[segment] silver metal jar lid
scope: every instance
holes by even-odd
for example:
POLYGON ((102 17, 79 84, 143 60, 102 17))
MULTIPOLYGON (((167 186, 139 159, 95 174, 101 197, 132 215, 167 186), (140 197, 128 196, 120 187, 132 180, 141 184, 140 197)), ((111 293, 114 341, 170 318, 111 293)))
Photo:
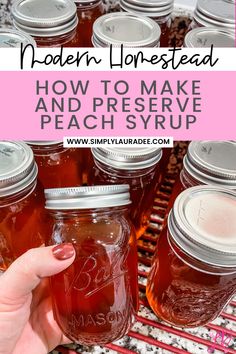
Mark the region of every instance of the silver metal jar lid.
POLYGON ((92 148, 92 153, 95 159, 109 166, 123 170, 135 170, 148 168, 153 166, 159 162, 162 156, 162 148, 147 148, 149 147, 138 148, 110 147, 112 148, 92 148))
POLYGON ((123 184, 125 185, 114 185, 92 186, 85 187, 65 188, 47 189, 45 190, 46 204, 46 209, 57 210, 89 209, 100 208, 123 206, 127 205, 131 203, 130 198, 129 189, 129 185, 123 184))
POLYGON ((21 46, 21 42, 25 47, 27 44, 31 44, 35 47, 36 47, 36 43, 32 37, 25 33, 21 31, 19 31, 15 29, 5 28, 1 28, 0 31, 0 48, 18 48, 21 46))
POLYGON ((204 26, 224 27, 235 31, 235 0, 198 0, 196 8, 194 14, 194 19, 200 24, 204 26))
POLYGON ((75 5, 93 5, 102 1, 103 0, 75 0, 73 1, 77 4, 75 5))
POLYGON ((188 150, 183 162, 184 169, 188 172, 188 174, 197 180, 204 184, 212 184, 236 190, 236 143, 231 141, 194 141, 189 144, 188 150))
POLYGON ((139 16, 134 14, 128 13, 124 13, 120 12, 118 13, 111 13, 104 15, 100 17, 94 22, 93 27, 93 33, 92 40, 94 47, 107 47, 111 45, 119 47, 122 43, 126 47, 155 47, 159 46, 159 43, 161 32, 159 25, 153 20, 147 17, 139 16))
POLYGON ((76 6, 73 1, 69 0, 17 0, 13 3, 12 10, 13 22, 15 27, 28 33, 33 36, 45 37, 52 36, 56 36, 60 35, 65 34, 73 30, 76 26, 78 22, 76 11, 76 6))
POLYGON ((151 1, 143 0, 121 0, 120 3, 121 8, 126 11, 150 17, 161 17, 169 15, 173 10, 174 5, 174 1, 172 0, 149 0, 151 1))
POLYGON ((178 246, 187 253, 197 259, 206 263, 217 266, 230 267, 236 267, 236 193, 226 189, 217 188, 212 186, 198 186, 187 189, 178 196, 170 213, 168 219, 168 226, 170 235, 178 246))
POLYGON ((191 48, 200 48, 209 47, 212 45, 217 48, 224 47, 235 47, 235 37, 233 33, 224 29, 221 29, 213 27, 200 27, 194 29, 187 33, 184 40, 184 47, 191 48))
POLYGON ((33 147, 40 146, 44 147, 49 146, 55 146, 53 145, 63 144, 63 141, 25 141, 27 144, 33 147))
POLYGON ((37 176, 38 171, 31 148, 24 143, 20 142, 0 141, 0 197, 8 196, 17 193, 21 191, 34 182, 37 176))

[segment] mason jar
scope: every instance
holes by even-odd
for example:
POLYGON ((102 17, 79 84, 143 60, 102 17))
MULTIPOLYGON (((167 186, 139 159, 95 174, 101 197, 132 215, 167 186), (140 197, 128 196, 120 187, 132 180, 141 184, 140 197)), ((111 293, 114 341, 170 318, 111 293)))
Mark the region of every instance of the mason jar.
POLYGON ((34 158, 32 150, 25 143, 21 142, 0 141, 0 270, 4 270, 18 257, 29 249, 40 246, 44 243, 44 233, 47 226, 42 222, 44 217, 44 200, 43 189, 37 182, 37 176, 38 170, 34 158))
POLYGON ((50 278, 54 317, 65 335, 73 341, 88 345, 102 345, 118 339, 126 334, 132 326, 138 306, 137 261, 136 240, 132 225, 128 217, 128 206, 130 202, 129 185, 114 185, 56 189, 49 189, 45 190, 46 202, 46 207, 54 221, 53 233, 48 237, 48 244, 51 245, 71 242, 76 250, 75 260, 70 267, 58 274, 50 278))
POLYGON ((13 2, 12 9, 13 23, 16 29, 26 32, 34 38, 38 47, 58 47, 62 46, 67 47, 79 47, 79 43, 75 42, 76 28, 78 21, 75 3, 71 0, 39 0, 41 1, 33 0, 17 0, 13 2))
POLYGON ((94 23, 93 27, 93 31, 92 42, 94 47, 108 47, 111 45, 118 47, 122 44, 126 47, 131 47, 135 48, 140 47, 160 47, 160 39, 161 31, 159 26, 156 22, 149 18, 129 13, 120 12, 118 13, 110 13, 102 16, 97 19, 94 23))
POLYGON ((231 141, 207 141, 194 141, 189 144, 188 150, 183 162, 183 168, 180 174, 180 179, 183 186, 185 188, 201 184, 210 184, 225 187, 236 191, 236 143, 231 141))
POLYGON ((0 31, 0 48, 18 48, 21 46, 21 42, 25 47, 28 43, 36 47, 36 43, 32 37, 25 33, 24 32, 9 28, 5 27, 7 28, 1 28, 0 31))
POLYGON ((177 196, 184 190, 190 187, 201 185, 213 185, 230 189, 236 191, 236 143, 231 141, 214 141, 204 140, 202 141, 196 141, 190 142, 187 152, 183 160, 183 167, 176 181, 170 198, 166 215, 167 215, 172 206, 177 196))
POLYGON ((233 33, 224 29, 222 29, 211 27, 200 27, 192 30, 186 34, 184 41, 183 47, 192 48, 207 48, 212 46, 212 45, 217 48, 226 47, 235 47, 235 37, 233 33))
POLYGON ((193 16, 193 21, 190 26, 191 28, 202 27, 212 27, 224 28, 229 30, 235 33, 235 0, 198 0, 193 16))
POLYGON ((102 0, 74 0, 77 10, 78 24, 76 30, 76 39, 78 42, 80 47, 93 47, 91 39, 92 35, 93 24, 97 18, 98 18, 103 15, 106 11, 105 6, 102 0))
POLYGON ((202 326, 213 320, 218 316, 236 292, 236 193, 232 191, 213 186, 196 186, 183 191, 178 197, 168 218, 168 225, 166 233, 162 233, 158 241, 157 248, 152 267, 148 277, 146 293, 149 304, 157 316, 171 325, 183 327, 193 327, 202 326))
POLYGON ((136 235, 138 239, 148 226, 156 190, 161 178, 160 163, 159 165, 162 155, 162 150, 159 148, 149 148, 145 147, 141 148, 127 148, 119 147, 107 148, 93 148, 92 152, 94 159, 95 166, 92 172, 90 183, 95 185, 108 184, 129 184, 132 203, 130 207, 130 216, 136 230, 136 235))
POLYGON ((35 160, 38 166, 38 177, 44 188, 59 188, 64 187, 79 186, 83 183, 82 179, 83 171, 83 150, 79 148, 63 148, 63 141, 27 141, 27 143, 32 149, 34 153, 35 160))
POLYGON ((169 47, 169 41, 171 25, 172 22, 171 17, 172 11, 173 13, 174 1, 172 0, 149 0, 151 1, 143 0, 120 0, 120 5, 122 10, 139 15, 144 16, 150 17, 152 19, 157 22, 161 29, 160 46, 163 47, 169 47))

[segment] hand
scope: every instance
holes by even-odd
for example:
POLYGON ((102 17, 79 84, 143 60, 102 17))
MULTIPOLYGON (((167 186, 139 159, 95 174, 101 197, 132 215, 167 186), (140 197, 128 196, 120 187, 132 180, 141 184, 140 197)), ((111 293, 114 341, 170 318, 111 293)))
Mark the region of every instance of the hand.
POLYGON ((71 244, 62 244, 52 247, 43 247, 29 250, 15 261, 4 274, 0 276, 0 354, 46 354, 60 344, 65 344, 70 342, 64 335, 53 318, 51 301, 49 293, 49 286, 47 277, 59 273, 71 265, 74 260, 75 254, 75 250, 71 244))

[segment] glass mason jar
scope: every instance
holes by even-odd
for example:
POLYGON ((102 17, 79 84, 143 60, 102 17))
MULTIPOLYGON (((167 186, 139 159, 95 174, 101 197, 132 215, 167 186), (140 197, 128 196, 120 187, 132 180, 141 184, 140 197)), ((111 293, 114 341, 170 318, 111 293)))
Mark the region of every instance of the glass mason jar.
POLYGON ((92 152, 95 164, 91 178, 90 183, 95 185, 108 184, 129 184, 132 203, 130 207, 130 217, 135 227, 137 239, 141 236, 147 227, 148 225, 156 190, 161 177, 159 166, 159 162, 162 156, 162 150, 159 148, 121 148, 93 148, 92 152))
POLYGON ((18 48, 21 46, 21 42, 25 47, 27 44, 31 44, 35 47, 36 47, 36 43, 32 37, 21 31, 15 30, 16 29, 5 28, 1 28, 0 31, 0 48, 18 48))
POLYGON ((82 185, 82 172, 83 174, 82 158, 83 150, 78 148, 63 148, 63 142, 59 141, 27 141, 27 143, 32 149, 34 153, 35 160, 38 166, 38 177, 44 188, 58 188, 65 187, 78 186, 82 185))
POLYGON ((151 1, 143 0, 121 0, 120 3, 121 9, 128 12, 138 14, 136 15, 146 16, 151 18, 158 23, 161 29, 160 46, 163 47, 169 47, 170 31, 172 19, 171 21, 171 15, 173 10, 174 0, 149 0, 151 1))
POLYGON ((187 153, 183 160, 183 167, 175 183, 168 206, 167 215, 173 204, 176 198, 181 192, 187 188, 199 185, 213 185, 230 189, 236 191, 236 143, 231 141, 194 141, 189 144, 187 153))
POLYGON ((32 150, 26 144, 19 142, 0 141, 0 270, 4 270, 18 257, 30 248, 41 246, 44 242, 43 237, 45 227, 42 222, 44 215, 44 200, 43 191, 37 183, 37 166, 34 159, 32 150))
POLYGON ((79 47, 79 44, 75 42, 76 31, 76 27, 78 23, 78 20, 76 12, 76 7, 73 1, 69 0, 42 0, 38 1, 32 0, 16 0, 13 4, 12 9, 13 23, 16 28, 25 32, 32 36, 35 40, 38 47, 58 47, 62 46, 67 47, 79 47))
POLYGON ((229 190, 210 186, 197 186, 186 190, 179 195, 168 218, 168 226, 166 234, 162 233, 158 241, 157 249, 148 279, 146 293, 150 306, 158 317, 175 326, 186 327, 195 327, 204 325, 216 318, 227 304, 236 291, 236 193, 229 190))
POLYGON ((92 42, 94 47, 108 47, 111 45, 118 47, 122 44, 126 47, 131 47, 135 48, 142 47, 160 47, 160 39, 161 31, 159 26, 156 22, 149 18, 136 15, 130 13, 120 12, 118 13, 110 13, 102 16, 97 19, 94 23, 93 27, 93 31, 92 42))
POLYGON ((86 345, 105 344, 124 336, 129 330, 133 322, 138 305, 137 260, 136 241, 132 226, 128 218, 127 207, 130 203, 129 192, 129 185, 114 185, 112 186, 101 186, 58 189, 49 189, 45 191, 46 201, 46 206, 54 220, 54 228, 48 244, 59 244, 65 242, 72 242, 76 251, 76 257, 74 263, 64 271, 51 278, 51 292, 53 304, 54 317, 65 335, 73 341, 86 345))
POLYGON ((226 47, 235 47, 235 37, 233 33, 224 29, 222 29, 211 27, 199 27, 201 28, 196 28, 187 33, 185 37, 183 47, 192 48, 202 48, 211 47, 211 44, 212 45, 217 48, 226 47))
POLYGON ((93 24, 96 19, 104 14, 105 14, 105 6, 102 0, 75 0, 75 2, 77 9, 78 24, 76 30, 76 40, 79 44, 80 47, 93 47, 92 40, 91 42, 92 34, 93 24))
POLYGON ((212 27, 224 28, 233 31, 235 34, 235 0, 198 0, 193 16, 193 20, 189 28, 204 27, 212 27))

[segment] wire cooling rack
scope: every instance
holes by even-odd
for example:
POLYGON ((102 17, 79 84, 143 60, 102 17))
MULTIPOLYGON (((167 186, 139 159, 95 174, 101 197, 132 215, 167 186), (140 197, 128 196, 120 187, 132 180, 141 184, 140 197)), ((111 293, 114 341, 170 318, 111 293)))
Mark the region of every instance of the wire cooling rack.
POLYGON ((199 327, 194 329, 177 329, 161 321, 154 315, 147 302, 145 295, 145 289, 147 277, 155 250, 158 237, 159 237, 170 197, 175 180, 182 166, 182 160, 188 145, 186 142, 177 142, 172 150, 171 156, 155 199, 149 227, 142 237, 138 240, 138 255, 139 265, 138 270, 140 297, 140 308, 134 326, 127 336, 114 343, 105 346, 85 347, 78 345, 71 345, 68 347, 60 347, 52 353, 73 354, 78 353, 85 354, 89 353, 104 354, 106 353, 111 354, 117 353, 126 354, 132 354, 136 353, 141 354, 151 353, 158 354, 166 354, 170 353, 183 354, 189 353, 194 354, 212 353, 217 354, 221 353, 236 354, 236 299, 229 304, 215 321, 203 327, 199 327))

